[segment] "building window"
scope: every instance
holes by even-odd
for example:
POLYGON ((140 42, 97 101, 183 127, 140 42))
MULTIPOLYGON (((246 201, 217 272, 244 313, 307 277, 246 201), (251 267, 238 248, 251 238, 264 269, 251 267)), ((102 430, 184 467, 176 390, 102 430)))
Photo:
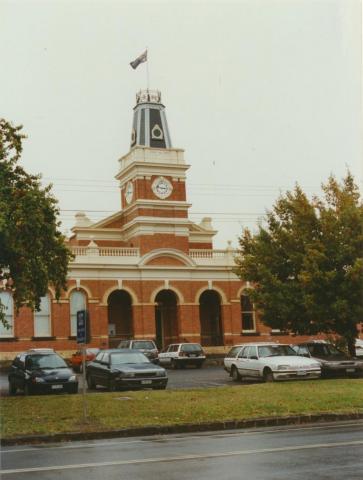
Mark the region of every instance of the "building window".
POLYGON ((77 336, 77 312, 81 310, 86 310, 86 298, 84 293, 79 291, 73 291, 70 296, 70 332, 71 336, 77 336))
POLYGON ((45 295, 47 296, 41 297, 40 306, 40 311, 34 311, 34 337, 44 337, 51 336, 51 306, 50 295, 45 295))
POLYGON ((8 328, 0 321, 0 337, 13 337, 13 300, 12 296, 9 292, 3 291, 0 294, 0 302, 4 309, 3 311, 5 316, 5 320, 8 328))
POLYGON ((255 324, 255 318, 253 305, 251 301, 249 296, 245 295, 241 295, 241 313, 242 331, 245 332, 254 332, 256 331, 255 324))

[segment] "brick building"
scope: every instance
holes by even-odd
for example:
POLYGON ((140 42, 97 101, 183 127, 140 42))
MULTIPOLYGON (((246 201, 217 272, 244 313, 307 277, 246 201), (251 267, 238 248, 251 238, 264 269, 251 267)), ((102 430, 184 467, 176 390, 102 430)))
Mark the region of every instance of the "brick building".
POLYGON ((130 151, 119 160, 119 170, 116 176, 120 189, 121 211, 96 223, 92 223, 83 213, 78 213, 68 244, 75 256, 70 266, 68 287, 59 301, 55 300, 52 288, 42 300, 40 313, 24 308, 14 317, 11 292, 4 289, 0 292, 1 301, 7 306, 7 319, 12 326, 9 331, 0 326, 1 358, 13 358, 14 352, 33 347, 51 347, 67 356, 76 349, 76 311, 88 308, 91 324, 92 346, 115 346, 124 338, 154 338, 160 348, 176 341, 199 342, 207 348, 212 347, 221 351, 234 343, 256 340, 268 340, 291 341, 289 337, 262 325, 249 299, 244 293, 245 284, 233 273, 235 251, 230 247, 224 250, 213 250, 213 238, 216 233, 209 218, 204 218, 199 225, 188 219, 188 210, 191 206, 186 197, 186 175, 189 165, 185 162, 183 150, 172 146, 165 111, 159 91, 142 91, 137 95, 134 110, 130 151))

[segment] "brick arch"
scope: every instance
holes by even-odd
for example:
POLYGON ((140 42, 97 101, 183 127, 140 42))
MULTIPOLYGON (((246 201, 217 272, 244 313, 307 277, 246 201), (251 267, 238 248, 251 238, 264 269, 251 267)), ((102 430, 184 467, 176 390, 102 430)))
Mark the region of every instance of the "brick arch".
POLYGON ((151 293, 150 298, 150 303, 154 303, 155 305, 155 300, 158 293, 164 290, 171 290, 176 296, 178 305, 186 303, 184 301, 184 297, 180 290, 175 287, 169 285, 166 287, 165 285, 161 285, 158 287, 151 293))
POLYGON ((130 295, 132 302, 133 305, 138 303, 138 299, 136 293, 130 288, 126 286, 122 285, 122 288, 120 288, 116 285, 115 285, 108 288, 103 295, 102 300, 100 304, 102 306, 107 306, 108 304, 108 299, 111 294, 115 291, 119 290, 123 290, 127 292, 130 295))
POLYGON ((78 287, 75 285, 73 285, 69 287, 66 292, 66 297, 69 301, 71 293, 75 290, 78 291, 82 291, 86 294, 87 298, 88 299, 93 298, 91 290, 87 287, 83 285, 81 285, 78 287))
POLYGON ((238 290, 236 299, 239 300, 240 298, 243 294, 244 290, 246 290, 248 288, 252 289, 254 288, 253 285, 251 285, 247 286, 246 284, 244 285, 238 290))
POLYGON ((166 258, 173 259, 183 265, 191 267, 195 267, 196 263, 187 255, 183 252, 179 250, 175 249, 167 249, 163 248, 161 249, 157 249, 150 252, 144 255, 140 260, 138 265, 143 266, 151 263, 149 262, 155 262, 159 258, 166 258))
POLYGON ((224 291, 220 288, 214 285, 210 288, 207 286, 201 287, 197 292, 195 296, 195 304, 199 304, 199 301, 200 297, 203 293, 205 291, 213 290, 217 292, 220 296, 221 301, 221 305, 228 304, 229 304, 227 297, 224 291))

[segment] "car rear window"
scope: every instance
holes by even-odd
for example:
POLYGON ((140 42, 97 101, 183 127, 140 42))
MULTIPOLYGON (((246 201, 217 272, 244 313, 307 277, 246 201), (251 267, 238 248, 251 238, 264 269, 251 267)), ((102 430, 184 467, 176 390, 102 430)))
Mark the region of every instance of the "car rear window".
POLYGON ((31 355, 27 357, 26 361, 26 365, 28 369, 35 370, 40 368, 43 369, 49 369, 62 368, 67 367, 66 362, 59 356, 55 354, 51 355, 31 355))
POLYGON ((188 345, 182 345, 181 350, 181 351, 186 352, 200 352, 202 349, 200 345, 196 344, 186 344, 188 345))
POLYGON ((150 350, 155 349, 155 346, 153 342, 151 341, 136 341, 134 342, 133 343, 133 349, 139 349, 150 350))
POLYGON ((150 363, 148 359, 143 353, 139 352, 131 352, 129 353, 115 353, 111 354, 111 364, 114 365, 127 364, 131 364, 150 363))
POLYGON ((235 357, 240 350, 241 348, 241 346, 238 346, 234 347, 228 352, 226 356, 227 358, 230 357, 235 357))

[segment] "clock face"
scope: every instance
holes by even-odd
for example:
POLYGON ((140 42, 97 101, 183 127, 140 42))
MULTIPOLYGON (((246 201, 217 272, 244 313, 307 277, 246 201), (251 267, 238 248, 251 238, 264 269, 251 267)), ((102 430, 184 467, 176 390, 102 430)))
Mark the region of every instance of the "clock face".
POLYGON ((157 177, 159 178, 155 179, 152 185, 152 189, 156 196, 157 196, 162 199, 169 197, 172 192, 173 188, 171 183, 166 178, 162 177, 157 177))
POLYGON ((133 197, 133 186, 132 182, 128 182, 126 186, 125 193, 125 199, 128 204, 130 203, 133 197))

